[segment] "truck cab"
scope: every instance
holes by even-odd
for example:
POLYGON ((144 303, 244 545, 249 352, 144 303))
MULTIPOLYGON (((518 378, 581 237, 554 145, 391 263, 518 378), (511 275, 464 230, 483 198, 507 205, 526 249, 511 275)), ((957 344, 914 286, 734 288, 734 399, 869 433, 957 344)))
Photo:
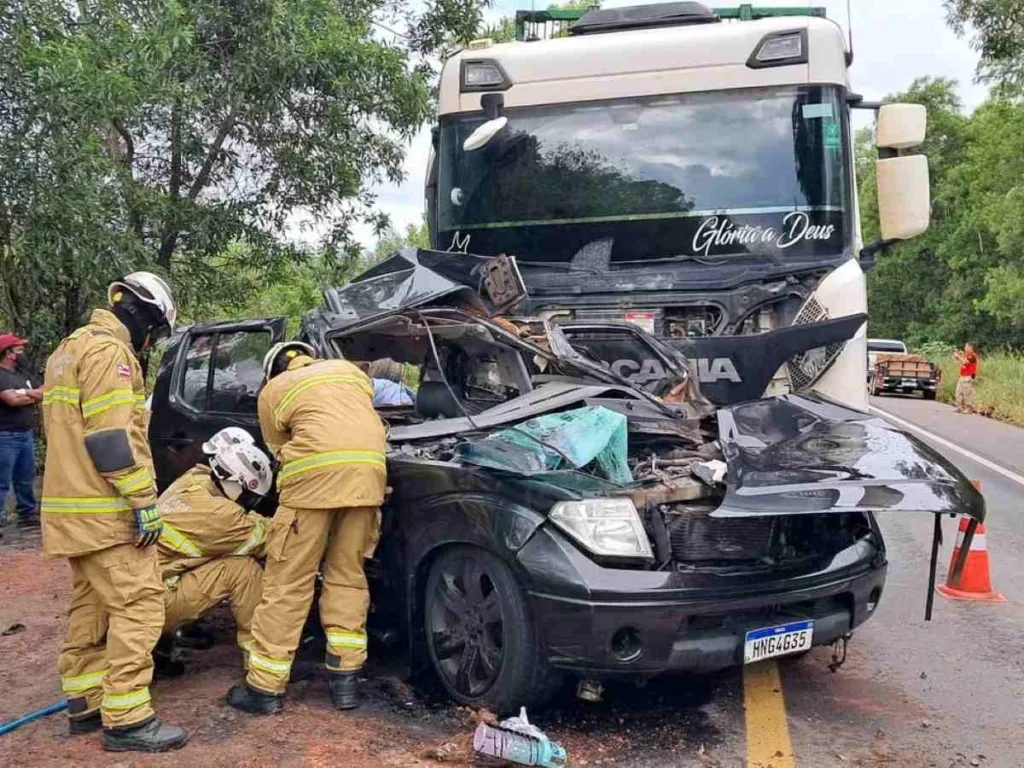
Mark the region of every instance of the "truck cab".
MULTIPOLYGON (((439 114, 426 181, 428 220, 434 249, 516 257, 531 298, 530 311, 566 323, 622 321, 638 325, 677 347, 690 360, 705 395, 720 406, 770 395, 816 391, 858 409, 867 408, 863 377, 867 307, 864 271, 883 244, 918 235, 928 227, 927 158, 905 153, 924 139, 925 108, 915 105, 870 105, 850 87, 848 67, 853 57, 840 28, 819 9, 709 9, 693 2, 582 12, 557 11, 560 32, 542 39, 544 14, 519 14, 521 41, 497 45, 482 40, 448 60, 440 77, 439 114), (850 113, 859 106, 878 109, 878 189, 883 241, 865 247, 860 232, 850 113)), ((590 352, 641 386, 653 386, 664 375, 655 361, 623 346, 604 345, 590 352)))

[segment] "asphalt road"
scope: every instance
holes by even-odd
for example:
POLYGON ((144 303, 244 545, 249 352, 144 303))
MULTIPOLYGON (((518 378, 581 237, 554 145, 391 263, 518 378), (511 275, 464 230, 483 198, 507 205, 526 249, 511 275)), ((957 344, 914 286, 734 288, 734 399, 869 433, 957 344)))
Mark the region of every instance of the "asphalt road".
MULTIPOLYGON (((931 516, 901 515, 880 518, 889 548, 890 574, 878 615, 856 632, 850 662, 823 684, 796 667, 784 668, 784 685, 797 765, 850 765, 829 753, 834 751, 848 758, 874 749, 879 757, 892 756, 894 765, 977 765, 1014 768, 1024 764, 1024 542, 1024 430, 976 416, 956 414, 951 407, 906 396, 872 398, 872 408, 906 422, 896 425, 914 433, 908 423, 933 435, 917 434, 980 483, 987 502, 987 542, 994 586, 1008 598, 1006 603, 956 602, 937 597, 932 622, 923 622, 932 522, 931 516)), ((944 580, 955 536, 955 524, 944 520, 945 544, 940 555, 939 578, 944 580)))
MULTIPOLYGON (((1008 598, 1004 603, 959 602, 936 597, 932 622, 923 621, 933 517, 909 514, 881 518, 890 557, 890 575, 877 615, 858 630, 849 646, 847 662, 836 673, 829 672, 830 649, 817 648, 803 658, 765 663, 710 678, 658 680, 641 691, 612 690, 605 709, 588 717, 576 706, 548 716, 546 724, 563 735, 582 732, 588 735, 587 765, 604 744, 616 756, 604 764, 641 767, 682 766, 746 766, 750 768, 807 768, 969 766, 1019 768, 1024 765, 1024 454, 1024 431, 980 417, 959 415, 946 405, 897 396, 872 399, 872 407, 910 424, 930 431, 939 441, 917 433, 982 485, 988 508, 987 538, 994 586, 1008 598), (614 750, 616 737, 630 741, 628 750, 614 750)), ((940 553, 939 580, 944 581, 955 536, 955 522, 944 519, 945 543, 940 553)))

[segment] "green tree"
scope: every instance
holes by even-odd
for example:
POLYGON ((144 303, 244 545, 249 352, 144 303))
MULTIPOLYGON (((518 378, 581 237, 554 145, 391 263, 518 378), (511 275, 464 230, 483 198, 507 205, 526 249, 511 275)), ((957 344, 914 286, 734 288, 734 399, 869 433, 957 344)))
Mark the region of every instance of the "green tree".
MULTIPOLYGON (((879 259, 877 268, 869 275, 869 300, 872 334, 905 338, 913 344, 931 341, 961 343, 972 338, 991 346, 1021 346, 1024 317, 1024 164, 1024 104, 999 94, 966 117, 950 80, 917 80, 908 91, 892 99, 927 104, 929 111, 928 139, 921 148, 930 160, 933 207, 931 228, 923 237, 894 247, 879 259)), ((860 134, 857 141, 859 186, 864 236, 868 242, 879 237, 875 196, 874 153, 869 132, 860 134)))
POLYGON ((970 34, 973 46, 980 56, 977 74, 981 81, 991 83, 1018 94, 1024 84, 1024 5, 1018 0, 943 0, 950 26, 963 37, 970 34))
MULTIPOLYGON (((933 199, 933 215, 930 229, 923 237, 895 246, 878 258, 877 267, 868 274, 871 335, 904 338, 914 344, 950 330, 939 330, 948 313, 963 314, 963 307, 957 307, 960 282, 953 281, 950 266, 944 258, 944 243, 959 220, 955 188, 947 183, 947 177, 954 172, 966 152, 967 120, 956 92, 956 83, 948 79, 921 78, 914 81, 906 92, 887 97, 886 101, 921 103, 928 107, 928 137, 920 149, 929 159, 933 199)), ((864 241, 870 243, 880 239, 878 217, 873 130, 859 132, 856 143, 859 195, 864 241)), ((968 300, 967 313, 974 312, 968 300)))
POLYGON ((248 270, 272 275, 277 261, 301 256, 288 243, 288 225, 298 211, 316 218, 328 266, 341 268, 360 253, 351 229, 360 218, 383 230, 387 218, 372 209, 374 184, 400 181, 405 144, 433 111, 431 59, 441 45, 469 39, 479 24, 479 0, 431 0, 419 11, 384 0, 263 0, 247 4, 226 0, 10 0, 0 7, 0 280, 0 321, 27 332, 42 350, 75 325, 108 279, 130 268, 151 267, 168 274, 186 309, 215 301, 237 285, 225 276, 248 270), (377 19, 395 17, 407 30, 397 43, 381 32, 377 19))
MULTIPOLYGON (((496 43, 505 43, 517 40, 517 31, 515 17, 511 16, 502 17, 492 24, 481 24, 476 37, 490 39, 496 43)), ((568 2, 548 4, 547 10, 573 10, 584 11, 594 8, 598 8, 599 4, 590 0, 568 0, 568 2)), ((565 37, 569 35, 568 27, 554 33, 552 37, 565 37)))
POLYGON ((384 260, 398 251, 407 248, 413 248, 430 249, 428 225, 424 219, 419 225, 410 223, 405 226, 404 232, 399 232, 392 228, 388 228, 378 239, 372 251, 367 254, 367 262, 375 264, 384 260))
POLYGON ((478 34, 480 38, 487 38, 496 43, 501 43, 514 42, 517 38, 516 24, 514 17, 503 17, 493 24, 486 24, 481 27, 478 34))

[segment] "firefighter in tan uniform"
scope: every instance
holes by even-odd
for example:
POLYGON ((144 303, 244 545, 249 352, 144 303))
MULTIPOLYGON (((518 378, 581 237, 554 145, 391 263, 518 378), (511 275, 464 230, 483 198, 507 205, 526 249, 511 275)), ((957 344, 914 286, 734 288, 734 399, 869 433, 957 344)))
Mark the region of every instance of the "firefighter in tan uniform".
POLYGON ((183 729, 160 723, 150 705, 151 654, 164 622, 163 588, 158 569, 156 544, 161 527, 147 433, 148 423, 143 374, 137 358, 159 335, 171 332, 176 314, 170 292, 160 277, 140 271, 109 286, 110 310, 94 310, 89 323, 66 338, 49 358, 45 374, 43 412, 48 448, 44 473, 41 512, 44 555, 69 558, 73 585, 66 640, 58 661, 72 733, 85 733, 103 727, 103 747, 112 751, 161 751, 182 746, 188 739, 183 729))
POLYGON ((332 701, 340 710, 357 707, 356 680, 366 658, 369 596, 363 560, 373 554, 379 535, 379 509, 384 497, 386 476, 384 428, 372 406, 372 387, 367 376, 352 364, 338 360, 315 360, 313 350, 303 343, 285 343, 273 347, 264 359, 265 384, 259 396, 259 417, 264 440, 281 464, 278 479, 280 505, 270 525, 262 601, 254 617, 246 683, 230 690, 228 704, 259 715, 280 711, 294 656, 314 593, 314 579, 322 559, 323 589, 319 604, 321 621, 327 636, 326 664, 332 701))
POLYGON ((160 573, 166 588, 164 595, 165 610, 164 633, 172 633, 183 624, 196 621, 224 600, 229 602, 236 625, 239 646, 247 652, 253 615, 262 595, 263 571, 256 558, 263 556, 268 521, 260 515, 246 510, 253 507, 271 490, 273 478, 270 460, 244 431, 231 428, 215 435, 203 448, 210 458, 179 477, 160 497, 158 507, 163 523, 158 544, 160 573), (243 432, 247 439, 232 443, 231 431, 243 432))

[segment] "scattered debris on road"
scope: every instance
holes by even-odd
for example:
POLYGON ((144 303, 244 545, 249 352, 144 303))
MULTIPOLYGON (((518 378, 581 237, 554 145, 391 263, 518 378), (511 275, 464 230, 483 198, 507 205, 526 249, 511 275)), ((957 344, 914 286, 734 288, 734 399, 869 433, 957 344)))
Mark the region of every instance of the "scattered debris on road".
POLYGON ((546 768, 558 768, 567 764, 567 754, 564 748, 550 740, 544 732, 529 722, 525 707, 522 707, 518 716, 506 719, 495 725, 480 723, 475 732, 473 742, 474 755, 490 758, 499 758, 516 764, 528 766, 542 766, 546 768))

